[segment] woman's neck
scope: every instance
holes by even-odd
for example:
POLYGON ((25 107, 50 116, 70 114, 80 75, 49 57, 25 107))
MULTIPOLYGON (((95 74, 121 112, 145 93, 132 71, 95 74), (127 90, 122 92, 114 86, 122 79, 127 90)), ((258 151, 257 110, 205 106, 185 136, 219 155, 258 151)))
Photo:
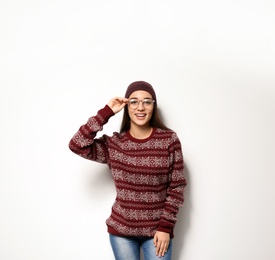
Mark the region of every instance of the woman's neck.
POLYGON ((130 130, 129 131, 131 135, 132 136, 137 139, 143 139, 148 138, 151 134, 153 130, 154 129, 150 126, 146 127, 142 127, 136 126, 138 127, 131 126, 130 130))

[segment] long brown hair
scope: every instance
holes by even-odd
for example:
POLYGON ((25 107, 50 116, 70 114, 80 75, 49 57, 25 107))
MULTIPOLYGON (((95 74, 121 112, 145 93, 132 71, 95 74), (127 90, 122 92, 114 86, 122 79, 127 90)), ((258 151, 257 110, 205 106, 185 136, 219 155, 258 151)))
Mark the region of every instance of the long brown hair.
MULTIPOLYGON (((152 116, 150 120, 150 126, 155 128, 159 128, 165 130, 170 130, 162 121, 160 117, 159 112, 157 105, 158 104, 154 104, 154 106, 152 116)), ((120 129, 120 133, 130 130, 131 120, 128 113, 128 108, 127 104, 124 108, 123 116, 121 125, 120 129)))

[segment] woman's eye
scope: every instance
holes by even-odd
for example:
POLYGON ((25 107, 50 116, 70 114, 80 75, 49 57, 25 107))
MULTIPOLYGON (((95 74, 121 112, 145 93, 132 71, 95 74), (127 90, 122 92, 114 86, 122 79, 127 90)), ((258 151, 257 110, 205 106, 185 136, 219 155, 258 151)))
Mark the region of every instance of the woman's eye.
POLYGON ((135 105, 136 104, 139 102, 135 100, 131 100, 130 103, 131 104, 135 105))

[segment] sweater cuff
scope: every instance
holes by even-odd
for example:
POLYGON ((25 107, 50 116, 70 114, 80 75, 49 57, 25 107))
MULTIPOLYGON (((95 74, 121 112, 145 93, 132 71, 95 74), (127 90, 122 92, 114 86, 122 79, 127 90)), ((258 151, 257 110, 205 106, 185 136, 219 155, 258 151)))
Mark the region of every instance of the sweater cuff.
POLYGON ((166 232, 164 233, 169 233, 171 235, 173 232, 170 228, 161 226, 160 225, 157 229, 157 231, 166 232))
POLYGON ((158 226, 157 230, 160 231, 165 232, 171 234, 173 233, 173 226, 166 222, 167 221, 160 220, 159 226, 158 226))
POLYGON ((104 105, 106 106, 98 111, 98 115, 103 119, 104 123, 107 123, 110 117, 111 117, 115 114, 111 108, 107 105, 104 105))

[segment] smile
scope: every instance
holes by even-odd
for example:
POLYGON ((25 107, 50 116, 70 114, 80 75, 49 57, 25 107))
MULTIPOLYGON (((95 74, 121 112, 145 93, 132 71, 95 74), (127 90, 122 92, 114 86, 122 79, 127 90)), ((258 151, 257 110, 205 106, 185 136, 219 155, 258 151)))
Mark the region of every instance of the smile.
POLYGON ((146 116, 146 114, 142 113, 137 113, 139 114, 135 114, 138 118, 142 118, 146 116))

